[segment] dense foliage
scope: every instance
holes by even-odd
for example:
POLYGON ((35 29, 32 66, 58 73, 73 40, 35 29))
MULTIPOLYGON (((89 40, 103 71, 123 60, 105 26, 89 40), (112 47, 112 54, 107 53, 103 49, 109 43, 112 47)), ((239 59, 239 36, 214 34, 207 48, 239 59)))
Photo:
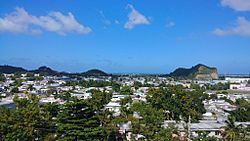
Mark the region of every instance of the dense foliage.
POLYGON ((133 92, 130 86, 125 86, 121 87, 120 93, 123 95, 132 95, 133 93, 133 92))
POLYGON ((207 89, 210 90, 228 90, 230 88, 230 84, 228 83, 223 83, 219 82, 219 83, 212 85, 207 85, 207 89))
POLYGON ((235 122, 235 117, 231 116, 229 116, 228 120, 226 122, 227 125, 224 127, 223 138, 226 141, 239 141, 250 140, 248 139, 250 138, 246 139, 246 131, 242 124, 236 125, 235 122))
POLYGON ((75 99, 71 101, 64 104, 59 113, 57 117, 58 117, 58 121, 57 130, 59 134, 59 140, 65 140, 63 141, 73 140, 92 141, 96 140, 97 141, 102 139, 103 137, 103 130, 101 126, 100 128, 100 121, 94 110, 90 108, 89 107, 85 101, 83 100, 82 100, 75 99))
POLYGON ((243 99, 237 99, 235 103, 237 107, 237 109, 233 111, 229 112, 232 116, 234 116, 236 121, 243 122, 245 122, 250 121, 250 102, 243 99))
POLYGON ((147 100, 154 108, 158 109, 162 109, 165 111, 167 119, 172 120, 181 120, 181 118, 186 121, 187 121, 190 115, 193 121, 200 119, 201 119, 203 113, 207 112, 206 111, 202 102, 205 98, 205 96, 202 91, 197 90, 189 91, 185 90, 182 86, 170 86, 167 88, 154 89, 150 89, 147 96, 147 100))
POLYGON ((133 120, 132 121, 132 132, 135 134, 139 134, 144 136, 141 138, 144 138, 148 140, 155 140, 160 141, 171 140, 172 136, 172 130, 168 128, 163 128, 162 125, 165 119, 164 111, 162 109, 158 109, 154 108, 151 104, 143 102, 137 102, 136 104, 135 102, 131 108, 132 110, 137 112, 141 118, 136 118, 133 120))
MULTIPOLYGON (((71 96, 70 92, 65 92, 59 95, 54 95, 65 100, 64 104, 53 103, 41 104, 37 96, 28 94, 26 98, 14 97, 15 109, 9 109, 0 107, 0 141, 5 140, 9 141, 16 140, 28 141, 39 140, 51 141, 58 140, 77 140, 92 141, 96 140, 115 141, 125 140, 129 132, 133 133, 129 136, 134 140, 136 139, 143 140, 156 141, 179 140, 179 134, 174 127, 169 124, 167 128, 164 123, 165 120, 174 120, 178 121, 182 120, 186 122, 191 118, 192 122, 196 122, 202 118, 202 114, 206 112, 202 101, 208 98, 201 88, 197 87, 196 89, 188 90, 181 86, 171 86, 155 88, 150 88, 146 94, 146 101, 133 101, 131 95, 133 92, 131 86, 120 86, 117 82, 114 86, 118 88, 121 93, 127 96, 119 101, 120 107, 119 114, 104 108, 109 103, 113 95, 113 92, 108 92, 104 89, 103 91, 97 90, 91 90, 91 98, 87 99, 79 99, 71 96), (130 127, 123 132, 119 130, 122 125, 126 125, 130 127)), ((237 111, 232 111, 230 118, 227 122, 223 136, 225 140, 236 139, 243 139, 245 130, 241 125, 235 125, 233 117, 238 121, 249 121, 249 102, 239 98, 235 103, 238 107, 237 111)), ((217 139, 213 137, 207 137, 207 133, 200 133, 192 140, 216 141, 217 139)), ((141 85, 139 83, 135 85, 141 85)))
POLYGON ((0 82, 4 82, 6 79, 4 75, 0 73, 0 82))
POLYGON ((47 138, 49 136, 54 133, 54 127, 51 116, 50 116, 49 112, 39 105, 39 100, 36 96, 32 95, 29 95, 29 99, 25 98, 21 99, 17 97, 14 98, 16 109, 14 109, 0 108, 0 116, 1 114, 0 123, 0 140, 5 140, 9 141, 18 140, 35 140, 33 139, 43 140, 47 138))

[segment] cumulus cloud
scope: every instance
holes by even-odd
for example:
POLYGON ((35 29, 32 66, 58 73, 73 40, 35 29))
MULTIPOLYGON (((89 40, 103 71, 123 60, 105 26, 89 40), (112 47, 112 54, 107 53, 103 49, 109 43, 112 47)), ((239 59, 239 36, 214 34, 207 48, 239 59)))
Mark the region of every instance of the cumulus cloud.
POLYGON ((237 21, 236 22, 235 26, 224 29, 219 28, 215 29, 212 33, 219 36, 232 35, 248 36, 250 37, 250 21, 249 21, 244 17, 238 17, 237 21))
POLYGON ((128 8, 132 11, 128 14, 128 21, 125 23, 124 28, 128 29, 132 29, 133 28, 137 25, 141 25, 142 24, 146 25, 150 24, 150 23, 147 17, 146 17, 136 10, 132 5, 128 4, 128 8))
POLYGON ((223 6, 227 6, 237 11, 250 11, 250 0, 221 0, 221 5, 223 6))
POLYGON ((69 13, 65 15, 59 12, 51 12, 47 15, 43 16, 34 16, 29 14, 25 9, 17 7, 14 12, 9 13, 11 14, 7 14, 2 18, 0 18, 0 32, 22 33, 41 34, 43 30, 51 32, 54 32, 61 35, 65 35, 68 33, 73 33, 86 34, 92 31, 91 30, 91 29, 79 23, 75 18, 73 14, 69 12, 69 13))

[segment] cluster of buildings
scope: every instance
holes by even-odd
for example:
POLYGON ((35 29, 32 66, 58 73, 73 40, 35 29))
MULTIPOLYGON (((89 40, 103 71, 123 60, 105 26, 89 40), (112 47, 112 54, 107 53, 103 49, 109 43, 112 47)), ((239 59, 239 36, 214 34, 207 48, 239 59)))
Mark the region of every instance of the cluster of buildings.
MULTIPOLYGON (((220 83, 224 84, 229 82, 230 88, 232 93, 226 94, 219 93, 222 91, 207 91, 207 94, 212 95, 216 95, 217 98, 203 101, 204 106, 207 112, 203 116, 202 120, 198 123, 190 123, 189 125, 193 136, 197 136, 198 131, 208 131, 210 136, 215 136, 221 139, 221 127, 225 126, 225 121, 229 114, 225 111, 231 111, 236 109, 237 107, 229 103, 221 98, 226 98, 234 102, 236 99, 243 98, 250 101, 250 77, 245 78, 235 77, 227 77, 223 80, 207 80, 209 81, 201 80, 178 80, 178 81, 168 77, 148 76, 121 76, 113 78, 110 76, 105 77, 85 77, 81 79, 87 81, 91 80, 98 81, 114 81, 118 83, 122 86, 131 86, 133 93, 131 97, 133 101, 146 101, 146 93, 150 87, 158 87, 162 85, 182 85, 188 89, 191 89, 191 85, 194 83, 202 87, 209 85, 214 85, 220 83), (143 85, 137 88, 133 87, 135 82, 138 82, 143 85), (243 91, 247 94, 238 93, 238 91, 243 91)), ((20 97, 26 97, 28 93, 39 95, 41 103, 51 103, 55 102, 63 104, 65 102, 59 98, 55 98, 54 94, 55 95, 69 90, 71 95, 79 98, 86 99, 91 98, 91 90, 96 89, 110 91, 112 91, 112 86, 98 87, 68 86, 65 85, 67 81, 73 81, 75 80, 67 77, 45 76, 39 76, 39 74, 35 74, 34 77, 42 77, 42 79, 36 80, 29 80, 28 74, 22 74, 19 78, 13 79, 14 74, 4 74, 6 78, 6 81, 0 83, 0 96, 2 97, 0 101, 0 106, 13 107, 14 102, 13 101, 13 89, 16 88, 17 90, 15 93, 20 97), (16 84, 18 80, 20 84, 16 84)), ((111 101, 104 108, 114 111, 114 115, 120 115, 120 100, 128 96, 122 93, 115 93, 114 91, 111 101)), ((165 121, 163 125, 166 127, 170 125, 170 124, 174 124, 179 131, 183 131, 183 135, 186 126, 187 126, 185 122, 165 121)), ((121 132, 125 132, 129 130, 131 126, 129 122, 120 126, 121 128, 121 132)), ((246 122, 244 123, 235 123, 238 124, 243 124, 246 126, 250 126, 250 122, 246 122)), ((128 139, 132 136, 128 133, 128 139)))
POLYGON ((237 77, 227 77, 224 79, 230 83, 230 88, 231 90, 244 91, 249 91, 250 93, 250 77, 245 77, 241 78, 237 77))

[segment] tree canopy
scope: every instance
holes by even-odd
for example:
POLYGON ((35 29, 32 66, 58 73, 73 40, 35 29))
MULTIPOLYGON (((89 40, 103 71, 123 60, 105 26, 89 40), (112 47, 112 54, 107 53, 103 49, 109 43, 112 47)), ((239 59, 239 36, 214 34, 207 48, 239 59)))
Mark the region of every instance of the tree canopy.
POLYGON ((58 119, 57 126, 57 130, 59 134, 59 140, 73 140, 92 141, 99 140, 103 138, 103 130, 101 126, 100 125, 100 121, 94 110, 90 108, 86 102, 87 101, 76 99, 73 100, 65 103, 58 114, 57 119, 58 119))
POLYGON ((250 121, 250 102, 246 100, 242 99, 237 99, 235 103, 237 107, 237 109, 233 111, 228 112, 234 117, 235 117, 235 120, 239 122, 245 122, 250 121))
POLYGON ((201 119, 203 113, 207 112, 206 111, 202 102, 205 98, 205 96, 202 91, 197 90, 189 91, 185 90, 183 87, 179 86, 170 86, 167 88, 161 88, 157 89, 153 88, 149 90, 147 96, 147 100, 154 108, 158 109, 162 109, 165 111, 167 119, 172 120, 179 120, 183 119, 183 120, 187 121, 190 115, 193 121, 201 119))
POLYGON ((0 108, 0 115, 2 116, 0 119, 0 138, 4 140, 10 140, 8 141, 19 140, 31 140, 31 141, 36 139, 41 140, 45 139, 47 136, 54 133, 52 119, 48 111, 47 111, 38 104, 39 100, 36 96, 32 95, 29 95, 29 98, 23 98, 21 99, 17 97, 14 98, 16 109, 14 109, 0 108))

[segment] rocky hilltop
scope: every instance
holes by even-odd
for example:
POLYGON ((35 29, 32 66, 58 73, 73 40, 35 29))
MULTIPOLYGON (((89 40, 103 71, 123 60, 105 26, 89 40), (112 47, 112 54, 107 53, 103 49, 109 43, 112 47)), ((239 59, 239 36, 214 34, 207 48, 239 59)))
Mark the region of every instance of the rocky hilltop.
POLYGON ((214 79, 218 79, 218 73, 216 68, 214 67, 209 67, 205 65, 201 64, 199 64, 190 68, 179 68, 174 71, 175 72, 170 73, 170 76, 184 78, 195 79, 210 80, 214 79))

